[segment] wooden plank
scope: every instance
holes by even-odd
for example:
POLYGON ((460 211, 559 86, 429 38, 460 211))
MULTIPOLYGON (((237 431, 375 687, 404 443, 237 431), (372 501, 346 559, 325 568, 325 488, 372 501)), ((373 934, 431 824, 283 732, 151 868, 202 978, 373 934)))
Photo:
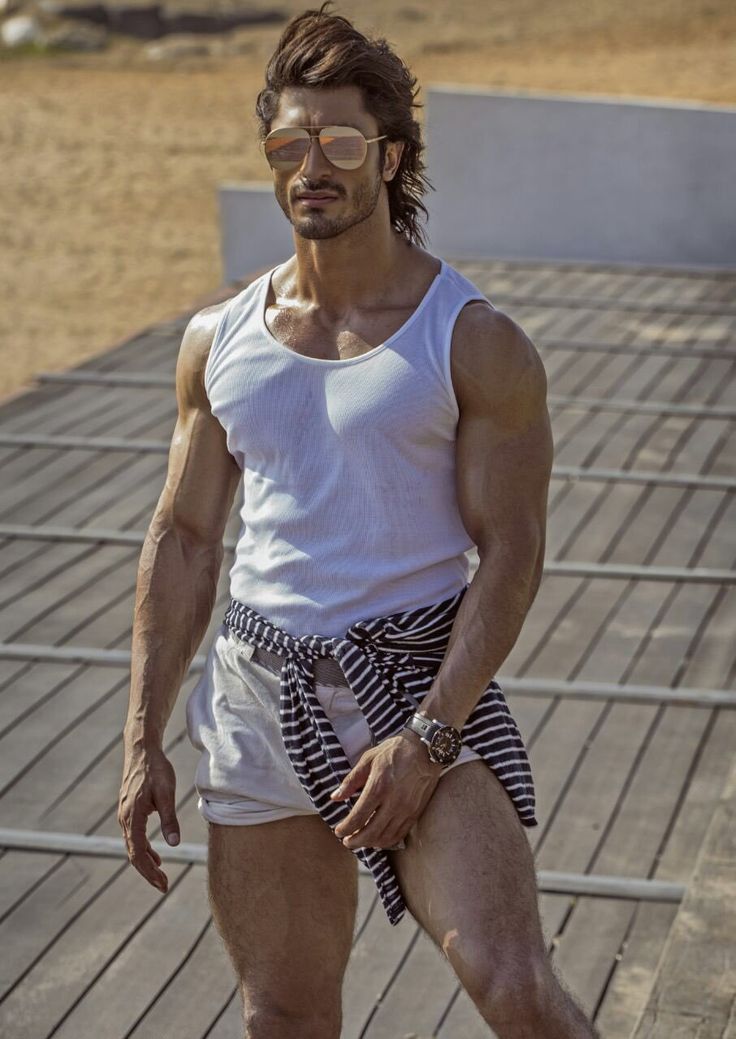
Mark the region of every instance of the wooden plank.
MULTIPOLYGON (((222 942, 213 924, 210 920, 202 934, 167 984, 148 1008, 143 1012, 139 1022, 129 1034, 129 1039, 158 1039, 162 1036, 174 1035, 179 1039, 199 1039, 207 1034, 224 1006, 232 996, 235 983, 235 974, 222 942)), ((136 998, 135 1007, 141 1007, 136 998)))
POLYGON ((4 850, 0 858, 0 920, 4 919, 37 884, 52 871, 58 868, 62 860, 61 856, 45 855, 19 850, 4 850))
MULTIPOLYGON (((614 811, 612 820, 602 829, 600 839, 586 867, 597 873, 648 876, 656 864, 656 857, 671 819, 676 815, 682 793, 687 788, 690 767, 696 753, 705 724, 703 711, 695 718, 692 711, 669 709, 659 712, 663 717, 653 719, 650 731, 614 811)), ((599 1007, 609 985, 612 974, 624 953, 637 911, 636 903, 618 899, 600 903, 588 898, 577 899, 558 946, 558 967, 591 1015, 599 1007)), ((634 949, 636 956, 649 955, 649 936, 645 934, 641 949, 634 949)), ((652 916, 656 924, 674 917, 674 910, 668 917, 652 916)))
POLYGON ((734 376, 736 360, 723 358, 705 360, 701 362, 697 374, 688 387, 688 392, 693 399, 707 401, 720 404, 732 404, 736 399, 736 380, 734 376))
POLYGON ((734 281, 729 272, 714 274, 691 270, 681 276, 667 269, 656 273, 653 268, 627 264, 625 268, 616 269, 600 265, 598 270, 572 263, 564 269, 560 265, 555 273, 551 267, 558 261, 543 260, 534 268, 524 261, 514 268, 508 260, 503 268, 495 268, 495 261, 476 262, 468 267, 469 260, 457 259, 453 263, 479 286, 486 285, 488 291, 499 286, 504 293, 532 294, 543 290, 543 295, 592 295, 598 298, 616 301, 620 298, 645 304, 651 302, 657 305, 682 302, 693 303, 730 303, 734 294, 734 281), (533 271, 540 276, 540 288, 532 290, 527 281, 533 271))
POLYGON ((620 959, 616 960, 595 1016, 595 1022, 601 1034, 609 1039, 629 1039, 650 993, 656 968, 666 939, 678 908, 668 904, 640 903, 635 909, 630 928, 623 940, 620 952, 620 959))
POLYGON ((462 988, 458 987, 453 1001, 446 1014, 438 1025, 437 1030, 430 1034, 440 1039, 457 1039, 458 1035, 465 1039, 495 1039, 495 1034, 483 1020, 467 994, 462 988))
POLYGON ((4 508, 0 517, 5 522, 43 523, 56 521, 62 508, 68 505, 103 481, 108 480, 108 487, 112 489, 116 477, 137 461, 135 452, 116 455, 112 463, 107 454, 98 452, 91 456, 87 451, 66 451, 62 459, 54 466, 52 480, 45 472, 33 473, 14 487, 14 501, 4 508))
MULTIPOLYGON (((63 865, 65 872, 55 883, 52 877, 37 888, 18 910, 30 917, 30 924, 22 928, 25 940, 14 959, 15 970, 10 993, 0 1007, 0 1030, 6 1028, 20 1039, 35 1039, 40 1034, 47 1034, 92 986, 108 965, 114 964, 118 954, 156 910, 171 897, 180 882, 195 868, 174 862, 165 863, 170 882, 168 895, 164 896, 144 881, 131 867, 116 860, 68 856, 63 865)), ((186 900, 187 910, 196 916, 202 910, 189 904, 194 902, 190 892, 186 900)), ((8 916, 7 925, 13 927, 13 920, 8 916)), ((170 955, 179 955, 176 945, 170 955)))
MULTIPOLYGON (((115 816, 122 769, 122 741, 120 733, 127 707, 127 681, 123 680, 113 689, 113 694, 87 715, 83 724, 72 725, 37 756, 31 759, 0 801, 0 814, 6 826, 77 832, 99 832, 105 835, 121 835, 115 816)), ((192 787, 197 754, 185 735, 185 701, 195 681, 189 679, 184 685, 176 703, 167 732, 166 747, 178 777, 177 799, 185 798, 192 787)), ((199 826, 183 839, 194 840, 201 836, 203 827, 199 826)), ((90 682, 95 678, 97 669, 90 669, 90 682)))
MULTIPOLYGON (((629 524, 651 492, 647 488, 622 484, 618 485, 590 485, 592 489, 586 493, 570 494, 558 516, 553 513, 551 525, 553 558, 567 560, 583 559, 599 562, 619 562, 611 556, 611 549, 623 530, 629 529, 629 524)), ((625 557, 626 563, 639 563, 642 559, 628 552, 625 557)))
MULTIPOLYGON (((677 445, 676 460, 671 464, 677 464, 698 471, 709 471, 711 455, 727 434, 729 424, 720 419, 708 418, 693 422, 687 425, 681 442, 677 445)), ((732 465, 730 474, 734 474, 732 465)))
POLYGON ((717 514, 708 532, 708 537, 699 554, 699 563, 704 566, 719 565, 719 560, 729 567, 733 562, 735 557, 733 532, 736 528, 736 496, 730 495, 723 500, 717 514))
MULTIPOLYGON (((666 543, 661 546, 651 560, 655 565, 666 564, 666 561, 676 558, 689 564, 700 565, 705 548, 709 545, 713 532, 722 522, 723 515, 729 508, 729 496, 718 493, 710 495, 697 494, 691 490, 687 492, 684 500, 669 530, 666 543)), ((724 552, 722 557, 730 565, 734 558, 733 550, 724 552)))
POLYGON ((733 936, 736 931, 736 767, 731 766, 731 772, 709 825, 690 886, 669 934, 658 969, 653 990, 645 1012, 634 1034, 635 1039, 658 1039, 675 1034, 699 1020, 698 1035, 721 1036, 733 1011, 736 989, 736 966, 733 955, 733 936))
MULTIPOLYGON (((46 874, 43 881, 33 889, 31 896, 18 904, 5 918, 0 926, 0 934, 5 952, 0 970, 0 995, 5 996, 16 984, 33 963, 51 935, 58 934, 72 917, 86 906, 91 892, 102 886, 115 869, 120 870, 120 864, 111 865, 108 860, 72 858, 67 857, 53 870, 46 874)), ((0 1027, 3 1026, 2 1006, 0 1008, 0 1027)))
MULTIPOLYGON (((670 879, 688 877, 723 783, 729 760, 728 748, 736 738, 736 719, 727 718, 723 729, 709 723, 694 753, 685 752, 687 774, 684 781, 674 778, 674 786, 682 783, 674 808, 666 820, 659 816, 657 828, 661 833, 662 825, 666 824, 653 860, 652 873, 670 879)), ((654 979, 654 971, 673 917, 656 911, 654 906, 641 906, 625 939, 622 959, 616 963, 601 1001, 599 1022, 603 1035, 629 1037, 646 1004, 654 979)), ((683 750, 671 745, 656 756, 665 774, 669 763, 682 771, 683 763, 679 757, 683 750)), ((682 719, 668 711, 661 724, 682 725, 682 719)), ((618 847, 613 832, 608 842, 612 848, 618 847)), ((660 788, 668 789, 666 779, 660 778, 660 788)), ((644 847, 652 843, 651 835, 646 834, 644 847)), ((652 789, 657 782, 655 775, 649 785, 652 789)), ((638 796, 632 789, 632 800, 638 796)), ((610 859, 601 861, 610 866, 610 859)))
POLYGON ((169 415, 176 406, 171 390, 159 390, 148 399, 146 409, 142 409, 140 400, 129 394, 123 394, 114 389, 91 391, 89 387, 69 385, 67 393, 58 393, 59 399, 46 405, 38 411, 33 410, 18 416, 14 422, 2 424, 3 432, 22 433, 38 433, 52 435, 71 434, 93 436, 115 431, 120 435, 132 435, 135 431, 140 435, 154 417, 169 415))
MULTIPOLYGON (((673 594, 672 586, 642 582, 631 582, 618 598, 612 597, 611 608, 590 640, 575 675, 577 680, 618 681, 629 681, 630 666, 648 651, 656 657, 660 654, 656 641, 648 637, 648 632, 655 629, 673 594)), ((698 606, 702 614, 706 613, 714 591, 702 586, 688 589, 693 607, 698 606)), ((675 670, 680 662, 669 660, 675 670)), ((583 606, 589 600, 586 595, 581 601, 583 606)), ((660 684, 670 685, 668 681, 660 684)))
POLYGON ((412 1034, 430 1036, 436 1023, 448 1004, 457 986, 457 980, 446 958, 424 931, 417 926, 414 940, 405 957, 398 965, 394 976, 383 991, 373 1013, 360 1031, 354 1029, 352 1034, 356 1036, 363 1034, 368 1039, 394 1039, 398 1035, 412 1034))
POLYGON ((537 844, 537 868, 579 872, 586 870, 599 842, 599 837, 617 803, 655 710, 649 707, 628 705, 616 705, 602 710, 599 722, 586 747, 581 748, 582 756, 576 769, 553 813, 548 813, 537 844))
POLYGON ((12 607, 32 593, 36 593, 45 585, 49 586, 58 581, 61 587, 69 587, 69 580, 66 575, 68 570, 76 570, 84 568, 87 560, 93 558, 95 554, 106 549, 87 545, 57 543, 37 547, 37 552, 13 567, 11 571, 5 573, 0 593, 0 617, 5 614, 3 635, 10 625, 16 622, 12 607))
POLYGON ((0 420, 4 429, 19 432, 37 430, 43 432, 61 431, 75 427, 75 416, 79 415, 83 422, 89 417, 104 414, 105 402, 95 399, 84 393, 84 388, 70 384, 42 384, 35 389, 18 397, 15 401, 0 408, 0 420))
POLYGON ((601 993, 604 989, 613 963, 626 935, 631 916, 638 903, 621 900, 592 899, 584 896, 578 899, 572 916, 554 958, 555 964, 566 985, 572 992, 588 1016, 593 1017, 601 993))
MULTIPOLYGON (((559 677, 568 680, 579 677, 578 673, 588 654, 588 647, 603 634, 616 604, 622 602, 629 586, 587 579, 582 581, 577 595, 567 601, 566 605, 525 662, 524 677, 559 677)), ((593 674, 589 672, 581 677, 601 681, 615 681, 617 677, 596 669, 593 674)))
POLYGON ((85 361, 77 370, 90 371, 120 371, 132 367, 144 365, 152 370, 158 370, 165 366, 174 367, 179 350, 183 333, 171 327, 162 325, 153 326, 133 336, 115 347, 85 361))
MULTIPOLYGON (((712 611, 720 593, 702 586, 697 589, 693 587, 675 587, 663 606, 651 629, 643 635, 634 669, 626 681, 637 681, 637 675, 649 676, 660 670, 662 662, 667 661, 672 668, 668 683, 675 682, 679 685, 685 685, 683 676, 712 620, 712 611)), ((732 687, 731 668, 735 649, 720 641, 725 654, 717 653, 708 671, 724 688, 732 687)), ((653 679, 646 677, 641 681, 648 682, 653 679)))
MULTIPOLYGON (((99 467, 106 460, 109 470, 108 479, 123 468, 120 463, 125 457, 117 459, 111 468, 108 456, 103 452, 92 456, 88 450, 79 450, 47 448, 25 448, 15 452, 17 458, 14 468, 7 464, 3 468, 4 480, 13 485, 14 503, 16 511, 23 503, 33 500, 36 494, 47 495, 58 490, 64 481, 78 475, 86 475, 85 470, 95 461, 99 467)), ((142 413, 138 401, 133 408, 129 406, 127 420, 111 415, 108 409, 103 421, 86 430, 81 422, 72 428, 75 433, 93 436, 103 434, 109 429, 113 429, 117 435, 133 440, 137 437, 160 434, 168 439, 173 428, 173 402, 164 401, 142 413)), ((136 457, 133 450, 128 457, 136 457)))
POLYGON ((181 956, 199 940, 208 918, 204 870, 197 866, 186 868, 180 882, 170 888, 168 894, 159 900, 155 910, 133 935, 111 964, 104 969, 82 999, 64 1019, 55 1034, 60 1038, 94 1034, 102 1019, 110 1035, 126 1035, 136 1024, 143 1010, 157 998, 162 987, 172 976, 178 967, 181 956))
MULTIPOLYGON (((100 709, 112 699, 119 699, 115 694, 127 687, 127 676, 96 668, 88 670, 60 688, 56 675, 51 678, 55 684, 54 695, 46 697, 41 705, 0 740, 0 801, 22 773, 76 726, 83 725, 86 731, 93 727, 100 709)), ((119 707, 117 703, 112 706, 119 721, 119 707)))
POLYGON ((658 855, 671 822, 675 819, 689 786, 691 769, 696 759, 709 722, 708 712, 684 708, 661 708, 653 719, 649 736, 644 745, 645 753, 636 761, 623 795, 594 855, 588 863, 597 873, 648 877, 656 867, 658 855))
POLYGON ((656 469, 663 469, 677 464, 678 452, 697 421, 677 416, 660 416, 640 425, 640 435, 622 459, 624 466, 634 467, 638 465, 646 465, 656 469))
POLYGON ((205 1039, 243 1039, 243 1020, 240 994, 236 991, 207 1035, 205 1039))
POLYGON ((620 419, 620 414, 608 411, 582 412, 573 409, 565 408, 548 400, 548 409, 552 426, 556 460, 559 461, 561 452, 564 446, 574 443, 577 432, 590 423, 596 422, 602 418, 610 423, 620 419))
POLYGON ((563 374, 554 379, 548 379, 548 389, 550 394, 569 396, 576 396, 583 393, 593 396, 606 395, 608 385, 620 378, 620 370, 625 370, 632 365, 632 357, 611 357, 592 353, 585 355, 570 355, 575 361, 568 364, 563 374), (601 383, 604 387, 603 394, 593 393, 591 387, 601 383), (602 370, 610 373, 607 379, 601 379, 602 370))
POLYGON ((736 595, 733 589, 724 589, 714 599, 713 606, 698 640, 683 663, 682 684, 688 684, 692 681, 697 682, 712 674, 727 676, 733 675, 736 658, 736 648, 733 644, 733 633, 736 628, 736 595))
MULTIPOLYGON (((548 577, 542 579, 536 598, 526 618, 520 634, 512 650, 503 665, 501 673, 521 677, 533 676, 532 665, 538 653, 558 624, 563 625, 566 613, 577 596, 581 580, 567 577, 548 577)), ((557 660, 558 673, 548 677, 566 678, 570 670, 561 667, 557 660)))
POLYGON ((4 677, 0 682, 0 738, 3 738, 37 708, 45 703, 61 686, 77 673, 75 666, 66 664, 30 664, 26 662, 4 661, 0 673, 4 677))
POLYGON ((595 465, 600 467, 619 466, 625 470, 646 467, 655 472, 665 468, 666 458, 651 448, 652 442, 663 421, 663 417, 644 414, 631 413, 621 415, 618 423, 612 427, 609 435, 587 455, 589 466, 593 460, 595 465))
POLYGON ((604 708, 603 703, 575 702, 559 703, 549 714, 541 731, 528 749, 535 786, 537 806, 536 815, 540 825, 528 834, 532 847, 536 849, 555 816, 557 806, 561 803, 571 779, 598 727, 604 708))
MULTIPOLYGON (((631 926, 625 903, 608 904, 603 915, 607 922, 602 928, 598 925, 599 915, 590 909, 586 915, 582 905, 573 912, 563 940, 561 961, 565 968, 565 977, 582 996, 585 1006, 594 1011, 601 997, 601 988, 605 992, 611 973, 611 952, 615 953, 617 940, 620 945, 625 941, 631 926), (596 937, 591 945, 590 934, 596 937)), ((687 522, 681 522, 679 534, 677 522, 664 543, 669 546, 676 545, 678 551, 682 552, 687 541, 687 522)), ((665 767, 672 759, 665 756, 661 761, 665 767)), ((633 628, 642 627, 633 616, 633 628)), ((635 827, 631 832, 631 840, 636 841, 635 827)), ((611 656, 614 660, 620 655, 612 651, 611 656)), ((600 663, 600 653, 595 656, 596 663, 600 663)), ((689 535, 691 542, 694 531, 690 530, 689 535)), ((687 612, 692 615, 692 608, 687 612)))
POLYGON ((704 303, 676 303, 656 304, 649 301, 637 302, 633 300, 617 300, 613 302, 605 298, 599 299, 592 296, 543 296, 537 295, 532 299, 524 293, 508 294, 496 292, 494 300, 505 308, 520 304, 528 304, 538 308, 550 307, 556 310, 562 308, 573 308, 591 317, 601 310, 607 311, 623 322, 631 314, 644 314, 649 318, 654 315, 674 316, 678 318, 683 315, 698 315, 719 317, 724 314, 730 316, 736 314, 736 306, 721 302, 716 304, 704 303))
POLYGON ((416 939, 418 926, 408 912, 399 924, 392 926, 381 909, 377 907, 367 920, 352 951, 345 975, 343 990, 343 1029, 346 1035, 359 1035, 371 1019, 391 982, 397 968, 416 939))
POLYGON ((681 388, 688 375, 698 362, 687 358, 684 359, 653 353, 647 357, 619 355, 618 361, 625 357, 628 362, 627 366, 610 364, 609 369, 603 369, 600 376, 586 390, 586 396, 612 397, 645 401, 651 397, 666 401, 677 401, 681 399, 681 388))
POLYGON ((703 845, 715 807, 727 781, 733 757, 733 748, 736 744, 736 716, 728 712, 714 711, 712 723, 706 733, 687 788, 687 795, 682 802, 657 856, 657 867, 654 874, 658 879, 673 880, 687 879, 695 867, 696 856, 703 845))
MULTIPOLYGON (((17 932, 26 948, 14 948, 14 986, 0 1006, 0 1030, 19 1039, 37 1039, 41 1035, 48 1035, 94 980, 105 963, 112 962, 129 937, 156 909, 164 896, 150 886, 131 868, 112 860, 68 859, 69 884, 77 883, 74 907, 63 896, 63 889, 35 892, 26 909, 31 919, 17 922, 23 925, 17 932), (55 912, 58 922, 48 915, 55 912), (45 917, 38 915, 45 909, 45 917)), ((175 863, 167 868, 172 893, 183 875, 194 868, 175 863)))
POLYGON ((729 428, 723 432, 721 439, 717 442, 709 459, 710 471, 715 475, 723 475, 732 476, 734 468, 733 460, 736 455, 736 430, 729 428))
MULTIPOLYGON (((39 629, 33 627, 41 620, 58 612, 62 604, 85 593, 105 596, 105 582, 119 580, 120 573, 130 572, 139 555, 138 551, 123 547, 103 546, 78 554, 84 558, 75 560, 74 565, 58 572, 48 581, 38 580, 31 584, 27 592, 0 608, 0 625, 3 631, 5 641, 17 640, 26 632, 39 629)), ((47 633, 43 641, 53 641, 47 633)), ((54 546, 59 550, 68 546, 54 546)))
MULTIPOLYGON (((554 414, 552 422, 555 445, 555 463, 562 465, 572 465, 583 466, 595 464, 601 452, 599 447, 614 436, 630 416, 625 413, 599 411, 587 412, 576 412, 571 408, 567 415, 554 414), (558 430, 564 420, 565 430, 563 435, 558 434, 558 430)), ((608 459, 606 464, 619 466, 621 460, 617 456, 608 459)))

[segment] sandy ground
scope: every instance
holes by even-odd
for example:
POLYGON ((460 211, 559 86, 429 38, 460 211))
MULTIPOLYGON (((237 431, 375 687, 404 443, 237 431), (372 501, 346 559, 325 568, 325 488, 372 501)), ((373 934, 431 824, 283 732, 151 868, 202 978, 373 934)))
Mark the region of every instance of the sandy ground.
MULTIPOLYGON (((179 313, 222 284, 216 188, 223 180, 270 179, 255 143, 253 101, 262 83, 262 70, 281 32, 279 26, 249 30, 250 52, 229 58, 197 58, 158 66, 142 55, 142 44, 120 38, 104 53, 59 56, 0 56, 0 280, 3 302, 0 317, 0 399, 28 384, 36 372, 62 369, 98 352, 143 326, 179 313)), ((474 0, 437 0, 411 4, 374 0, 369 7, 345 0, 336 8, 365 30, 389 38, 424 84, 450 82, 568 92, 736 103, 736 6, 729 0, 654 0, 638 10, 617 0, 474 0)), ((261 1, 294 14, 309 5, 261 1)))

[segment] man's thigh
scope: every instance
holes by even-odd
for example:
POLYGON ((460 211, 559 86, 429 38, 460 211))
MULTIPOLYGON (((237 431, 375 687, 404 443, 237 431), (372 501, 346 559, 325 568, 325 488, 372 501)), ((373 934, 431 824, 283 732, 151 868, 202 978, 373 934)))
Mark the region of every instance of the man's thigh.
POLYGON ((209 825, 208 884, 213 917, 238 975, 246 1011, 298 1017, 320 1007, 328 1014, 339 1008, 343 976, 351 950, 358 896, 357 858, 333 834, 325 822, 316 814, 296 816, 254 825, 209 825))
POLYGON ((406 849, 389 852, 409 911, 446 955, 467 988, 483 982, 475 975, 486 970, 506 969, 510 957, 520 966, 526 960, 538 962, 545 954, 538 908, 537 886, 532 853, 524 828, 506 791, 486 763, 475 759, 446 772, 441 778, 427 806, 406 837, 406 849))

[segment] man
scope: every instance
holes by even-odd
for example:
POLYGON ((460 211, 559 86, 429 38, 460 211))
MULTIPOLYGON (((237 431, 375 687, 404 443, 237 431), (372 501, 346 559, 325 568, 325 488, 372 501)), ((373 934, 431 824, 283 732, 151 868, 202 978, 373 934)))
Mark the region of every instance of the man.
POLYGON ((524 747, 494 676, 514 644, 540 582, 552 450, 543 365, 525 333, 458 272, 419 246, 424 179, 419 128, 412 115, 415 79, 384 41, 367 38, 324 6, 290 21, 268 66, 256 109, 277 200, 294 229, 295 255, 227 301, 193 316, 183 338, 176 377, 179 415, 171 446, 168 476, 142 551, 135 613, 131 692, 119 813, 132 864, 164 893, 167 879, 146 835, 147 816, 157 811, 168 843, 178 843, 174 772, 162 749, 164 729, 184 675, 210 620, 222 553, 222 535, 239 481, 244 478, 243 524, 231 576, 231 603, 187 708, 189 735, 202 753, 196 779, 200 810, 209 823, 209 888, 213 914, 238 976, 248 1039, 339 1039, 343 975, 351 949, 357 899, 357 857, 369 865, 392 925, 407 907, 447 958, 481 1014, 499 1037, 574 1038, 596 1034, 552 973, 542 940, 532 856, 523 826, 535 825, 533 786, 524 747), (481 562, 468 586, 466 550, 475 545, 481 562))

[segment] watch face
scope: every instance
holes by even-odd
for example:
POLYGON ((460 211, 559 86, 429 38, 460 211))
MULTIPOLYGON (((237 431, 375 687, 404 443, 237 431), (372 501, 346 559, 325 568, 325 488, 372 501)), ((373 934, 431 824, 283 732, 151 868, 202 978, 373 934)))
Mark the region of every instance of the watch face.
POLYGON ((459 733, 453 726, 444 726, 435 732, 430 743, 431 756, 437 763, 450 764, 455 761, 462 747, 462 741, 459 733))

